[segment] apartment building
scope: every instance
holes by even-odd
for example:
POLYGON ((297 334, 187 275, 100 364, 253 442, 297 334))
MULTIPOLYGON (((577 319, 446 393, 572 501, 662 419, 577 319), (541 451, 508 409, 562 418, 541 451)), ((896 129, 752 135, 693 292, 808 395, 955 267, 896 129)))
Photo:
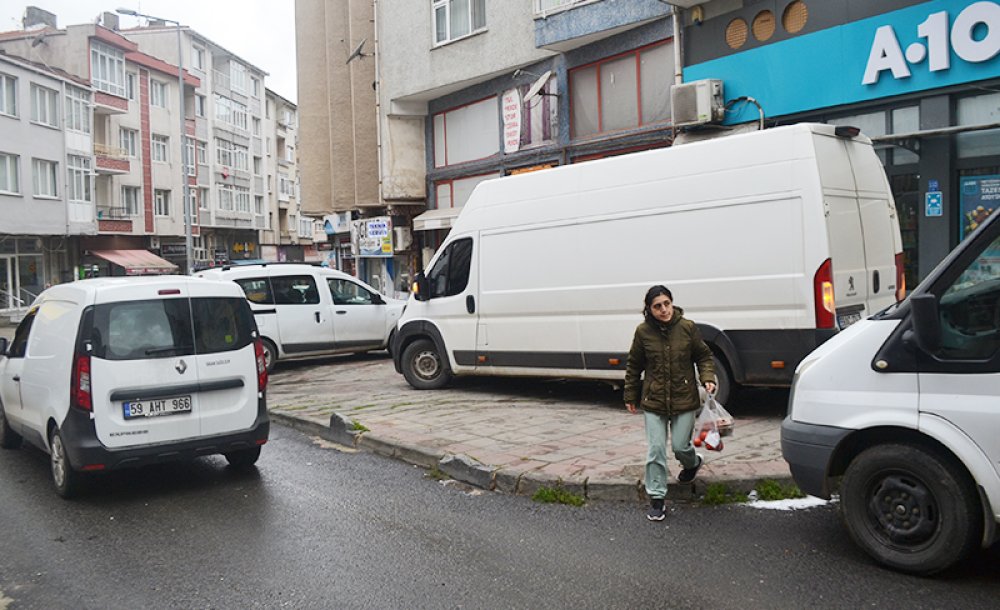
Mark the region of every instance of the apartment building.
POLYGON ((182 57, 178 57, 178 28, 154 20, 140 27, 122 28, 121 34, 145 52, 185 66, 198 80, 189 105, 192 129, 188 151, 195 157, 197 216, 200 238, 195 248, 196 267, 204 267, 236 260, 262 259, 260 232, 272 230, 266 202, 269 196, 264 171, 268 135, 264 133, 265 95, 265 71, 199 33, 185 26, 180 27, 182 57))
MULTIPOLYGON (((182 114, 177 66, 140 51, 136 45, 116 31, 117 17, 106 13, 99 22, 58 28, 54 14, 29 6, 22 30, 0 34, 0 49, 68 73, 78 82, 89 83, 86 102, 93 107, 87 138, 75 136, 71 140, 77 148, 86 146, 86 155, 67 155, 64 167, 81 175, 78 179, 66 183, 68 201, 75 205, 81 196, 74 192, 89 189, 88 207, 69 208, 81 215, 78 222, 96 224, 96 235, 79 237, 77 250, 79 269, 64 268, 55 282, 83 275, 112 275, 172 272, 185 268, 184 180, 193 180, 190 170, 183 170, 180 151, 182 114)), ((56 99, 57 120, 65 123, 67 136, 82 133, 75 98, 56 99), (65 113, 58 115, 59 104, 65 105, 65 113)), ((184 99, 192 100, 198 78, 184 73, 184 99)), ((64 225, 53 232, 69 234, 64 225)))
POLYGON ((23 309, 47 285, 72 279, 72 269, 78 263, 79 237, 96 234, 94 185, 92 175, 94 160, 92 141, 92 89, 87 81, 0 50, 0 211, 0 313, 8 314, 23 309))
POLYGON ((355 180, 367 180, 370 163, 357 154, 360 133, 375 139, 378 196, 354 197, 354 216, 386 215, 393 222, 395 255, 391 266, 382 266, 383 285, 401 291, 437 248, 475 186, 485 179, 671 144, 672 138, 669 89, 676 76, 670 4, 656 0, 532 0, 518 3, 489 0, 401 0, 390 3, 355 0, 296 0, 302 149, 326 157, 302 162, 304 191, 317 190, 309 205, 340 218, 351 205, 331 167, 343 172, 355 166, 355 180), (357 90, 357 83, 375 83, 377 125, 346 93, 357 90), (350 19, 374 6, 371 24, 350 19), (353 136, 347 151, 335 137, 346 132, 353 136), (321 42, 327 53, 313 52, 321 42))
POLYGON ((256 203, 265 206, 268 229, 261 231, 260 239, 262 255, 265 260, 290 261, 319 261, 321 257, 316 246, 316 241, 327 241, 320 220, 304 213, 300 196, 298 164, 298 116, 297 105, 270 89, 265 90, 264 132, 265 136, 265 183, 268 195, 256 203))

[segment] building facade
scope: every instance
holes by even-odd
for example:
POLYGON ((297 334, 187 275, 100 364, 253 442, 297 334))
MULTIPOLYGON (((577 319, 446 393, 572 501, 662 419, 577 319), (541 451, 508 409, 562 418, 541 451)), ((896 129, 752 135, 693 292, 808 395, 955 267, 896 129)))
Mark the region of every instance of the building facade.
POLYGON ((94 157, 92 141, 93 131, 92 89, 86 81, 10 54, 0 52, 0 210, 0 313, 20 310, 48 285, 72 279, 71 269, 77 264, 80 237, 97 234, 93 173, 94 157))

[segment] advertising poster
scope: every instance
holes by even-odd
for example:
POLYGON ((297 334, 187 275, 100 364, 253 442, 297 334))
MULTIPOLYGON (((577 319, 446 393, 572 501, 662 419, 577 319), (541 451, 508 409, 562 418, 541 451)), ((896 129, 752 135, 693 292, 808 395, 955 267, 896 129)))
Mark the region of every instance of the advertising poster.
POLYGON ((393 250, 392 235, 393 235, 391 218, 387 216, 354 220, 351 224, 351 238, 352 252, 358 257, 393 257, 393 250))
POLYGON ((960 184, 960 239, 963 239, 972 232, 993 213, 1000 203, 1000 175, 962 176, 960 184))

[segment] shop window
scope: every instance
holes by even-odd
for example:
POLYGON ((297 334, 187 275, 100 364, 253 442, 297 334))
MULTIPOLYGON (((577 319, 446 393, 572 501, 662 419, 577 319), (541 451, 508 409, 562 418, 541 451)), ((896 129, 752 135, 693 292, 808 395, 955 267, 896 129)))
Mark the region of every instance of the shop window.
POLYGON ((499 152, 500 132, 499 107, 497 97, 491 97, 480 101, 434 115, 434 139, 435 167, 443 167, 474 160, 486 158, 499 152))
POLYGON ((906 286, 912 288, 919 283, 918 271, 919 255, 918 242, 919 217, 922 211, 923 194, 920 190, 918 174, 910 173, 887 176, 894 199, 900 226, 904 261, 904 270, 906 286))
POLYGON ((436 209, 458 208, 463 206, 468 200, 476 186, 482 182, 499 176, 498 173, 487 174, 437 182, 435 186, 436 200, 436 209))
MULTIPOLYGON (((959 99, 957 103, 957 124, 964 126, 991 124, 1000 122, 1000 93, 989 93, 989 94, 973 96, 959 99)), ((957 134, 956 141, 958 158, 966 158, 996 155, 1000 155, 1000 129, 991 129, 957 134)))
POLYGON ((674 69, 671 48, 666 42, 606 59, 593 64, 576 68, 569 73, 572 137, 579 138, 601 133, 633 128, 669 120, 669 90, 674 69))
MULTIPOLYGON (((897 134, 913 133, 919 131, 919 106, 908 106, 910 107, 898 108, 891 111, 891 132, 897 134)), ((892 165, 902 165, 919 162, 919 155, 914 152, 902 147, 895 147, 892 151, 892 165)))

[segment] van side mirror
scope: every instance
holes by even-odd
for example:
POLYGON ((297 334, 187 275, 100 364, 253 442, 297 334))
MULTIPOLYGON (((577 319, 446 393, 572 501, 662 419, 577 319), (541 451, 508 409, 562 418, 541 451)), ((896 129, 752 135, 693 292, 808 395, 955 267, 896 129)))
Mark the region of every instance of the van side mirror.
POLYGON ((412 293, 415 299, 419 301, 425 301, 430 300, 430 290, 429 283, 426 278, 425 274, 422 271, 417 274, 412 287, 412 293))
POLYGON ((5 337, 0 337, 0 356, 6 356, 8 351, 9 343, 8 339, 5 337))
POLYGON ((372 304, 379 305, 384 305, 385 301, 379 293, 373 293, 371 298, 372 304))
POLYGON ((941 327, 939 313, 938 301, 935 295, 928 293, 910 296, 910 302, 913 332, 918 346, 926 352, 932 354, 938 351, 941 345, 941 327))

